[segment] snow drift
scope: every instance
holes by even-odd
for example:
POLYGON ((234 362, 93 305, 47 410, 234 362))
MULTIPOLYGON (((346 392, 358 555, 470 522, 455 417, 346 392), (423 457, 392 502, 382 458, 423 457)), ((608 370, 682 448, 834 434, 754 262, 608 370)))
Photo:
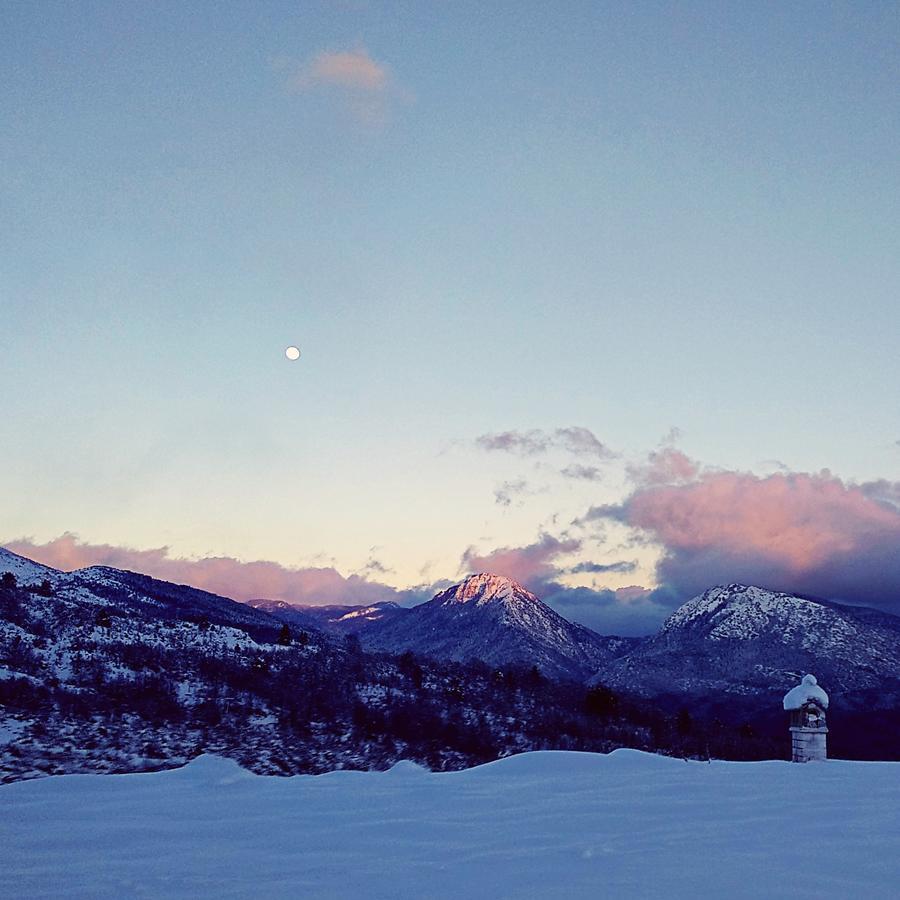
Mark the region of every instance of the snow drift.
POLYGON ((385 773, 343 771, 320 776, 264 777, 250 774, 229 760, 204 755, 182 769, 149 774, 60 776, 0 787, 0 896, 296 897, 756 897, 894 897, 900 878, 900 764, 830 762, 803 766, 786 763, 697 763, 620 749, 607 756, 566 752, 525 754, 461 772, 434 774, 406 762, 385 773))

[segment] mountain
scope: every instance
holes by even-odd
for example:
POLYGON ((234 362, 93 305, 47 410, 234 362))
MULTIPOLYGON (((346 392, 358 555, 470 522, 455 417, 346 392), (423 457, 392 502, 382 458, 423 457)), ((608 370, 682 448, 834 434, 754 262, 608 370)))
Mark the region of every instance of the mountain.
POLYGON ((29 605, 31 615, 55 620, 68 611, 99 613, 133 623, 148 621, 167 623, 190 622, 239 630, 265 639, 278 634, 282 623, 264 611, 255 609, 243 603, 186 585, 177 585, 141 574, 104 566, 92 566, 68 573, 39 564, 0 547, 0 575, 11 572, 20 587, 36 589, 46 580, 50 589, 44 594, 34 590, 29 605))
POLYGON ((369 628, 372 624, 385 622, 407 614, 409 610, 392 601, 384 601, 367 606, 339 605, 318 606, 291 604, 284 601, 264 600, 250 601, 250 605, 263 610, 283 621, 301 627, 308 627, 335 634, 357 634, 369 628))
POLYGON ((432 600, 412 608, 404 614, 384 618, 359 633, 364 647, 395 653, 408 650, 436 658, 463 661, 476 658, 496 667, 511 664, 535 665, 547 676, 579 679, 634 646, 634 639, 601 636, 580 625, 569 622, 519 584, 506 577, 484 573, 470 576, 460 583, 437 594, 432 600))
POLYGON ((304 609, 282 600, 258 599, 247 601, 248 606, 262 611, 284 623, 305 630, 321 631, 321 627, 314 617, 307 615, 304 609))
POLYGON ((659 634, 646 641, 603 637, 567 621, 514 581, 489 574, 473 576, 409 611, 381 603, 372 607, 319 609, 317 613, 266 603, 272 612, 200 590, 104 566, 64 573, 0 549, 0 781, 76 771, 132 771, 176 765, 204 750, 235 756, 258 771, 289 772, 382 767, 402 758, 416 758, 434 768, 457 768, 527 749, 600 749, 628 745, 685 755, 768 758, 787 751, 781 697, 803 671, 813 671, 831 697, 829 746, 844 758, 896 759, 900 729, 900 690, 897 683, 900 620, 881 613, 736 585, 710 590, 673 614, 659 634), (589 689, 578 682, 590 671, 615 690, 589 689), (360 642, 338 640, 335 631, 359 627, 360 642), (690 716, 672 715, 672 703, 690 708, 690 716), (534 664, 549 678, 533 679, 526 670, 534 664), (652 702, 624 694, 656 695, 652 702), (390 655, 415 650, 417 657, 390 655), (327 627, 315 629, 316 614, 327 627))
POLYGON ((900 618, 871 609, 846 606, 740 584, 714 587, 683 605, 668 618, 659 632, 626 655, 603 666, 594 680, 611 688, 645 696, 676 695, 748 695, 784 691, 796 685, 799 675, 812 671, 832 695, 842 696, 854 704, 891 702, 900 696, 900 618))
MULTIPOLYGON (((288 626, 265 611, 199 590, 108 567, 93 567, 66 574, 0 550, 0 782, 76 772, 132 772, 179 766, 203 751, 227 755, 258 772, 287 774, 387 767, 408 758, 435 769, 462 768, 528 749, 609 750, 622 745, 680 753, 693 752, 648 704, 592 711, 585 686, 529 676, 528 670, 505 666, 502 675, 483 664, 365 653, 357 641, 344 641, 318 630, 288 626)), ((771 744, 743 741, 741 752, 759 757, 771 754, 771 744)), ((352 622, 381 614, 364 611, 339 614, 352 622)), ((387 610, 399 621, 410 614, 387 610)))
POLYGON ((16 554, 0 546, 0 573, 11 573, 20 584, 40 584, 45 578, 52 583, 65 574, 57 570, 16 554))

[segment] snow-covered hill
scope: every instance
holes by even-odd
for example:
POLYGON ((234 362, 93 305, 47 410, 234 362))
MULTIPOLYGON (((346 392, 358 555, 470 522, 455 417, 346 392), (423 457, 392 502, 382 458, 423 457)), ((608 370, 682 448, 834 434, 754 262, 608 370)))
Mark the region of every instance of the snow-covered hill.
POLYGON ((474 575, 436 595, 432 600, 411 609, 407 614, 376 623, 359 634, 365 646, 392 652, 409 650, 439 658, 462 660, 475 658, 500 666, 511 663, 535 665, 546 675, 581 678, 632 647, 635 640, 601 636, 582 626, 569 622, 516 582, 506 577, 483 573, 474 575))
POLYGON ((9 572, 13 574, 20 583, 40 584, 45 578, 52 583, 63 577, 64 573, 31 560, 14 553, 0 546, 0 573, 9 572))
POLYGON ((21 587, 35 587, 47 580, 51 589, 47 596, 36 595, 31 603, 33 613, 43 606, 49 614, 57 613, 63 608, 104 608, 113 615, 173 621, 190 621, 235 628, 260 628, 268 635, 276 635, 281 624, 265 611, 255 609, 245 604, 186 585, 177 585, 138 573, 102 566, 96 566, 64 572, 41 565, 0 547, 0 574, 11 572, 21 587))
POLYGON ((578 753, 527 753, 461 772, 433 774, 405 762, 384 773, 343 772, 288 778, 256 777, 223 758, 202 756, 182 769, 142 775, 57 777, 0 786, 0 896, 22 898, 64 896, 391 898, 762 898, 895 898, 900 880, 900 763, 697 763, 619 749, 608 756, 578 753))
POLYGON ((786 690, 796 684, 798 675, 812 671, 835 694, 870 703, 874 691, 887 701, 900 694, 900 619, 871 610, 818 601, 739 584, 715 587, 684 604, 667 619, 659 633, 634 649, 631 653, 603 667, 596 679, 611 687, 648 695, 671 694, 752 694, 786 690))

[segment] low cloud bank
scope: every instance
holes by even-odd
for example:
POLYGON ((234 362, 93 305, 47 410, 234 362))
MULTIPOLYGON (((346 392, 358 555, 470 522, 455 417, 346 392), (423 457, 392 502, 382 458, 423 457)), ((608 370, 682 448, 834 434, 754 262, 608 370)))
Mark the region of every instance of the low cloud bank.
POLYGON ((9 550, 52 567, 68 571, 94 565, 104 565, 138 572, 167 581, 186 584, 224 596, 243 601, 262 598, 284 600, 291 603, 315 605, 342 604, 368 604, 388 599, 410 606, 431 597, 430 587, 401 590, 355 574, 344 576, 332 567, 289 568, 272 561, 243 561, 230 557, 214 557, 194 560, 171 556, 167 547, 143 550, 105 544, 92 544, 80 541, 75 534, 67 533, 42 545, 23 538, 4 544, 9 550))

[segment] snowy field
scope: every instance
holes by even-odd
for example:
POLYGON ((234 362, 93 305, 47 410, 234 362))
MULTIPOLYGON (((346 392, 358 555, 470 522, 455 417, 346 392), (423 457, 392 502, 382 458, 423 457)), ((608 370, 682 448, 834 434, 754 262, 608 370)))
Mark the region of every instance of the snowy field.
POLYGON ((434 775, 406 762, 385 773, 344 772, 288 778, 255 776, 224 759, 206 756, 179 770, 151 774, 61 776, 0 786, 0 896, 5 897, 541 897, 713 897, 896 898, 900 893, 900 763, 695 763, 621 750, 606 756, 576 753, 529 753, 466 771, 434 775))

